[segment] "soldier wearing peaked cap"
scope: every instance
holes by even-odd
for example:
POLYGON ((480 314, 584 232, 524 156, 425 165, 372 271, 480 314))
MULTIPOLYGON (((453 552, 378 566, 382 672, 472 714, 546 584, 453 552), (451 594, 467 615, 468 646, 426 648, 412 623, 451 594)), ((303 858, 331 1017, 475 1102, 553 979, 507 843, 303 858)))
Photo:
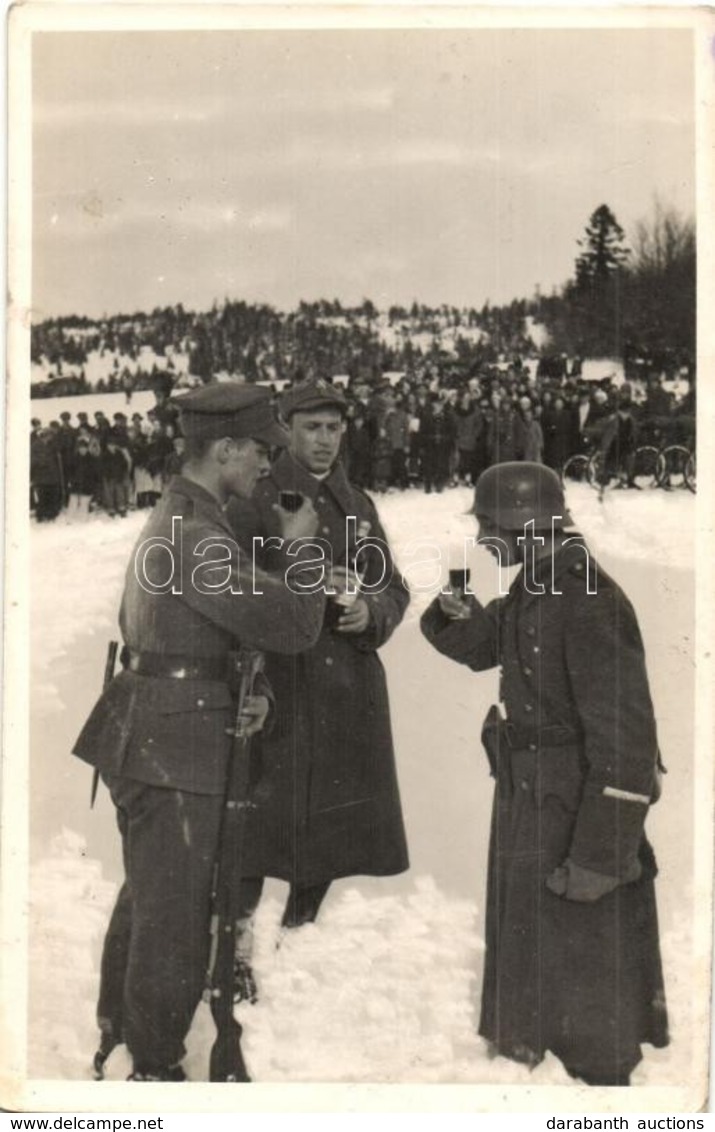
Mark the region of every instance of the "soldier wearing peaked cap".
POLYGON ((284 421, 289 422, 291 417, 297 412, 305 412, 316 409, 323 409, 334 408, 344 417, 347 411, 347 400, 340 390, 323 379, 302 382, 297 384, 284 394, 280 401, 280 414, 284 421))
MULTIPOLYGON (((133 1058, 135 1079, 180 1080, 185 1038, 202 992, 209 948, 209 904, 235 712, 229 677, 229 654, 240 646, 280 653, 312 646, 321 628, 325 598, 322 593, 295 593, 285 582, 286 561, 269 577, 239 553, 223 509, 231 495, 250 496, 260 475, 269 468, 269 448, 286 443, 265 390, 239 387, 206 387, 179 400, 187 457, 182 474, 175 477, 145 526, 128 565, 119 619, 123 642, 123 669, 108 685, 75 743, 74 753, 100 771, 114 801, 123 846, 126 877, 114 909, 103 949, 98 1014, 103 1056, 124 1040, 133 1058), (209 572, 205 585, 197 574, 197 566, 209 572)), ((286 540, 314 534, 317 517, 307 502, 295 515, 278 514, 286 540)), ((246 705, 250 730, 261 729, 268 709, 267 686, 246 705)))
POLYGON ((484 606, 472 595, 441 594, 422 616, 422 632, 439 652, 477 671, 501 666, 500 707, 491 708, 481 735, 496 780, 489 857, 486 921, 486 949, 479 1032, 499 1054, 534 1065, 550 1050, 560 1058, 570 1074, 594 1085, 626 1085, 641 1056, 641 1042, 663 1047, 668 1041, 654 886, 655 859, 643 829, 648 810, 657 795, 658 743, 642 642, 634 610, 617 584, 592 560, 580 536, 565 534, 570 522, 558 476, 542 465, 522 462, 495 465, 481 475, 476 488, 474 508, 482 540, 503 565, 524 562, 507 595, 484 606))
MULTIPOLYGON (((371 499, 349 482, 338 458, 347 404, 342 394, 325 381, 308 381, 296 386, 280 400, 279 411, 289 430, 288 446, 257 486, 250 504, 236 499, 228 510, 238 541, 277 534, 275 507, 283 491, 297 493, 311 501, 319 517, 318 534, 336 570, 338 588, 345 583, 346 569, 361 533, 378 541, 384 555, 384 585, 381 553, 367 546, 357 564, 364 587, 375 586, 373 593, 362 590, 348 608, 329 602, 323 630, 312 648, 290 658, 273 649, 267 654, 266 667, 280 709, 271 735, 262 738, 263 775, 254 795, 255 807, 248 816, 246 876, 255 877, 254 901, 245 906, 247 919, 258 901, 264 876, 276 877, 291 884, 282 923, 287 929, 315 920, 332 880, 353 875, 393 876, 409 867, 390 725, 390 713, 385 674, 377 652, 400 624, 410 598, 406 584, 394 567, 385 535, 371 499)), ((272 550, 268 547, 264 565, 271 567, 272 550)))

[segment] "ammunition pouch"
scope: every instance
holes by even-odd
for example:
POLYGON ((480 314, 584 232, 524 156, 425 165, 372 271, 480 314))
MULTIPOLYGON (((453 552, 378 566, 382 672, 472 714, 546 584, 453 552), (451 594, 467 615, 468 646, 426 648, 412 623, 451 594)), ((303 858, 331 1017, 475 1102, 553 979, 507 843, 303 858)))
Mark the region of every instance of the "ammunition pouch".
POLYGON ((573 728, 559 724, 550 724, 535 728, 521 728, 507 720, 503 719, 496 705, 491 705, 483 724, 481 737, 489 762, 492 775, 498 778, 499 756, 500 750, 512 751, 523 751, 532 750, 535 754, 542 748, 551 748, 571 745, 579 742, 579 734, 573 728))
POLYGON ((492 704, 484 720, 481 735, 481 740, 489 762, 491 775, 496 778, 497 776, 499 752, 499 733, 502 720, 498 708, 492 704))

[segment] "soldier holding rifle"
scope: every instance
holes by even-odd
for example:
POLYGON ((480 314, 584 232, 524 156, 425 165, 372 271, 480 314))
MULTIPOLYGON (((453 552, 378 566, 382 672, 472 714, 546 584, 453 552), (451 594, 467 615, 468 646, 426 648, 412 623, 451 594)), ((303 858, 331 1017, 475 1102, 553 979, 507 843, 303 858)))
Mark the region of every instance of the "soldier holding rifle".
MULTIPOLYGON (((277 572, 268 576, 239 554, 223 509, 231 495, 250 496, 260 476, 268 470, 270 447, 285 444, 285 432, 276 424, 268 392, 255 387, 207 386, 177 399, 187 448, 183 475, 176 476, 143 530, 127 571, 119 621, 123 638, 123 671, 108 684, 75 745, 73 752, 99 770, 114 801, 122 841, 126 879, 118 896, 104 944, 98 1012, 102 1043, 95 1066, 100 1076, 103 1060, 117 1042, 125 1041, 133 1059, 133 1080, 183 1081, 184 1041, 204 988, 209 948, 209 909, 236 714, 229 672, 232 652, 240 647, 290 653, 313 645, 323 624, 324 593, 294 592, 286 583, 286 569, 297 561, 277 551, 277 572)), ((276 517, 286 542, 314 534, 318 518, 307 500, 294 515, 277 508, 276 517)), ((245 735, 261 729, 269 709, 268 687, 258 684, 243 704, 239 729, 245 735)))
POLYGON ((626 1085, 641 1056, 641 1042, 663 1047, 668 1041, 654 887, 655 859, 643 829, 648 810, 657 793, 658 746, 642 641, 633 608, 617 584, 595 565, 581 539, 563 532, 570 522, 557 474, 536 463, 503 463, 482 473, 476 488, 474 509, 482 538, 504 566, 525 562, 507 594, 483 607, 472 594, 443 593, 422 616, 423 633, 439 652, 478 671, 501 666, 500 701, 488 714, 482 737, 495 781, 486 909, 486 950, 479 1031, 495 1053, 535 1066, 550 1049, 572 1075, 592 1085, 626 1085))

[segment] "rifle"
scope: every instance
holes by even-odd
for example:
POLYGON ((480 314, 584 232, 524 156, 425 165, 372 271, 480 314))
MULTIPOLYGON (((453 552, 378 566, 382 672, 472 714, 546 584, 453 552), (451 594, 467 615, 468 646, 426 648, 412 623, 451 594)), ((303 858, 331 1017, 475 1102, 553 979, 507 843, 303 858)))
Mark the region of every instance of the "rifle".
MULTIPOLYGON (((114 641, 109 641, 104 673, 102 690, 105 691, 113 679, 118 648, 118 642, 114 641)), ((93 808, 96 798, 99 780, 99 771, 96 767, 93 773, 90 800, 90 808, 93 808)))
POLYGON ((204 1000, 209 1002, 217 1032, 210 1056, 209 1081, 214 1082, 250 1082, 240 1043, 242 1029, 234 1016, 234 967, 243 861, 243 847, 248 799, 250 737, 246 736, 242 716, 246 700, 253 692, 256 677, 263 668, 263 654, 251 650, 243 649, 231 655, 232 673, 239 681, 235 727, 232 731, 233 739, 212 895, 211 942, 204 1000))

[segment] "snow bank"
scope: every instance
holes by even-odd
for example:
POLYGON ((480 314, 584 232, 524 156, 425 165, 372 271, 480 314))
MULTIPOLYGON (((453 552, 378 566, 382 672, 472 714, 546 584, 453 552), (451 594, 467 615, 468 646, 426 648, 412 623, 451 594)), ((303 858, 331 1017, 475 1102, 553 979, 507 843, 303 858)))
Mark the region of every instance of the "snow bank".
POLYGON ((83 838, 63 828, 53 841, 51 854, 33 867, 30 876, 31 924, 28 966, 33 975, 30 988, 29 1025, 29 1072, 31 1077, 55 1079, 86 1079, 90 1078, 91 1043, 96 1039, 95 1006, 100 948, 116 889, 115 885, 103 879, 100 861, 86 859, 83 838))

